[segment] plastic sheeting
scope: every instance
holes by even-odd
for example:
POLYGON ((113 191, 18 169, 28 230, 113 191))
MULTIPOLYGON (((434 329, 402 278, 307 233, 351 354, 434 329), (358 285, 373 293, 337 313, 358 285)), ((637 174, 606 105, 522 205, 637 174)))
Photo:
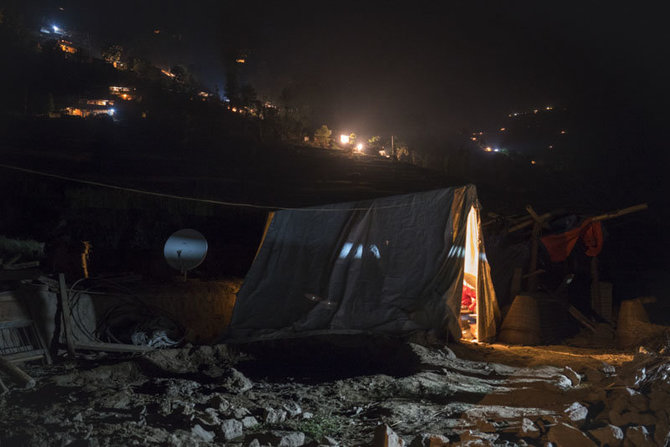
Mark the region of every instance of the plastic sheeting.
MULTIPOLYGON (((458 321, 464 271, 464 259, 468 212, 473 206, 478 210, 475 186, 467 186, 356 202, 277 212, 269 225, 263 243, 238 295, 228 335, 234 338, 256 337, 271 334, 330 330, 334 331, 351 330, 394 334, 433 329, 444 332, 448 329, 456 339, 461 336, 458 321)), ((494 337, 498 311, 480 231, 479 243, 478 308, 480 341, 494 337)))

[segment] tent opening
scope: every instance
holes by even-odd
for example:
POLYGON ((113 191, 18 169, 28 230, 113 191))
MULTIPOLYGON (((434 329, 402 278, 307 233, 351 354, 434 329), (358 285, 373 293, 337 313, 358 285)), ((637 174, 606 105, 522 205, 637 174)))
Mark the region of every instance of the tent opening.
POLYGON ((463 340, 477 341, 478 337, 477 330, 478 317, 477 310, 478 290, 479 240, 479 229, 477 212, 473 205, 470 210, 467 219, 465 251, 463 288, 461 304, 460 320, 462 333, 463 340))

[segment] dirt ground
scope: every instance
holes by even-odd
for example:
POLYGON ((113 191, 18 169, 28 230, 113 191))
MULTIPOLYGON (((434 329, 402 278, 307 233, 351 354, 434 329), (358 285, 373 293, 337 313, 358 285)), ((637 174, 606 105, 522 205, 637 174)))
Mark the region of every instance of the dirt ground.
POLYGON ((322 346, 317 350, 294 345, 273 346, 271 355, 255 357, 240 349, 222 345, 161 350, 134 357, 95 355, 46 367, 36 364, 23 365, 38 383, 30 390, 12 388, 0 398, 0 446, 110 446, 149 445, 190 446, 204 445, 263 446, 338 445, 342 446, 389 445, 433 446, 448 445, 552 445, 564 446, 599 445, 668 445, 670 394, 670 357, 667 347, 630 352, 554 346, 525 347, 494 344, 461 344, 432 347, 402 342, 380 346, 322 346))

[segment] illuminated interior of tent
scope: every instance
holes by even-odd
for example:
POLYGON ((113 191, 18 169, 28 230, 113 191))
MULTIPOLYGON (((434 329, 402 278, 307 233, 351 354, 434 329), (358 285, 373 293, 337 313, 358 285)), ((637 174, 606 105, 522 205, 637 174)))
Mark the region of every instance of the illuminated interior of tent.
POLYGON ((478 296, 477 283, 479 252, 479 236, 478 217, 477 212, 474 207, 470 208, 467 221, 465 251, 463 288, 461 306, 461 313, 460 318, 462 334, 462 338, 465 340, 477 341, 477 302, 478 296))

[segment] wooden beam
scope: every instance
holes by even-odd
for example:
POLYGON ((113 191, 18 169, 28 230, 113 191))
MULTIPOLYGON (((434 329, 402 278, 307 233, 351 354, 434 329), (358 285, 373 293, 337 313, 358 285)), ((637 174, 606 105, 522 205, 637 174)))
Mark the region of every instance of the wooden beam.
POLYGON ((67 350, 70 356, 74 357, 75 353, 74 342, 71 329, 69 298, 65 281, 64 273, 59 273, 59 284, 61 300, 63 322, 63 326, 65 335, 67 350))
POLYGON ((591 221, 599 221, 606 220, 618 217, 640 211, 648 209, 648 203, 644 203, 614 211, 610 212, 591 218, 591 221))
MULTIPOLYGON (((531 236, 531 247, 529 268, 529 272, 535 272, 537 269, 537 265, 539 246, 539 236, 541 231, 542 221, 534 221, 531 236)), ((536 290, 538 281, 537 275, 529 276, 527 288, 529 292, 533 292, 536 290)))
POLYGON ((4 357, 6 360, 12 363, 20 363, 28 361, 35 360, 44 359, 45 355, 45 349, 38 349, 10 354, 6 354, 4 357))
POLYGON ((4 373, 13 381, 18 385, 24 388, 31 388, 35 386, 35 380, 15 365, 0 355, 0 370, 4 373))
MULTIPOLYGON (((527 227, 533 224, 534 220, 531 215, 531 217, 526 220, 518 224, 513 226, 508 229, 508 233, 511 233, 527 227)), ((552 213, 546 213, 539 216, 538 217, 542 222, 546 221, 548 219, 552 216, 552 213)))
POLYGON ((78 343, 74 346, 80 350, 104 351, 113 352, 141 353, 145 353, 156 349, 152 347, 144 345, 136 345, 116 343, 111 343, 94 342, 90 343, 78 343))
POLYGON ((6 270, 22 270, 32 268, 39 267, 40 263, 40 261, 27 261, 29 262, 17 263, 13 263, 10 265, 6 265, 2 267, 6 270))
POLYGON ((578 321, 587 328, 591 331, 595 333, 596 329, 594 324, 576 308, 571 304, 568 308, 569 313, 578 321))

